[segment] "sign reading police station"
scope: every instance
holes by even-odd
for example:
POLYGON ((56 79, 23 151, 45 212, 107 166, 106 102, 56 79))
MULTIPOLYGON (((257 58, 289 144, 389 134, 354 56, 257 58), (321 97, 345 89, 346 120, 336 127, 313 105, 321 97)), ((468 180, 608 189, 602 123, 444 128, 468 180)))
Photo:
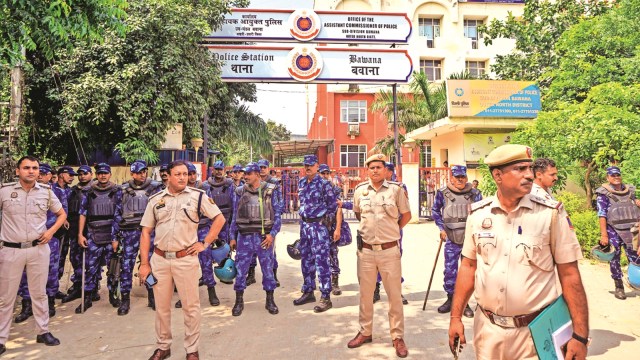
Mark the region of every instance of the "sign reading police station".
POLYGON ((214 58, 222 62, 221 73, 221 79, 230 82, 297 82, 336 83, 343 82, 388 84, 408 82, 413 70, 412 61, 407 51, 392 49, 368 49, 315 47, 309 44, 293 47, 225 46, 207 45, 214 58))
POLYGON ((203 39, 211 41, 301 42, 349 43, 396 44, 406 44, 412 32, 411 22, 406 13, 347 12, 343 11, 285 10, 245 9, 231 9, 231 14, 225 16, 221 28, 203 39))

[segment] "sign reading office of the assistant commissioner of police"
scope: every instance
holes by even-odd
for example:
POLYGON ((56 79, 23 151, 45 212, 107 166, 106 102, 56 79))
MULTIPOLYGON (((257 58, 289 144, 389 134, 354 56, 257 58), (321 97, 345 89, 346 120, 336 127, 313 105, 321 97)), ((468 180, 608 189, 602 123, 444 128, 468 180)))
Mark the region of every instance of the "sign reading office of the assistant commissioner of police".
POLYGON ((350 47, 344 48, 314 47, 311 43, 294 47, 282 47, 207 45, 214 58, 222 62, 221 77, 224 81, 233 82, 299 82, 332 83, 346 82, 351 83, 371 83, 384 84, 405 83, 409 81, 413 69, 412 60, 406 50, 386 49, 362 49, 350 47))
POLYGON ((406 44, 412 32, 411 22, 406 13, 349 12, 343 11, 315 11, 310 9, 292 10, 250 9, 237 8, 231 10, 231 14, 225 16, 221 28, 203 39, 211 41, 245 41, 268 42, 314 42, 337 43, 406 44))

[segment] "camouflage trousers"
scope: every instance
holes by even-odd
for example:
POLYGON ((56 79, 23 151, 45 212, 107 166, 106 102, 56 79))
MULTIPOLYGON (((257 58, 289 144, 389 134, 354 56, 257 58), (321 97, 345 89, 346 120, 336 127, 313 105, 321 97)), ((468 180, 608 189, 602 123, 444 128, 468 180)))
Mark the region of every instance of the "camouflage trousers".
POLYGON ((614 248, 615 250, 613 259, 610 262, 610 267, 611 277, 615 280, 622 279, 623 275, 620 262, 621 256, 621 249, 624 248, 628 261, 638 264, 639 263, 639 257, 635 251, 623 241, 620 237, 614 230, 610 230, 610 227, 607 227, 607 232, 609 237, 610 243, 614 248))
POLYGON ((444 289, 447 294, 452 295, 454 291, 458 270, 458 266, 461 253, 462 249, 462 245, 459 245, 449 240, 445 241, 444 252, 445 261, 444 274, 444 289))
POLYGON ((275 254, 273 245, 266 249, 261 248, 262 236, 258 233, 250 234, 239 234, 237 241, 237 251, 235 259, 236 262, 237 274, 234 285, 234 291, 242 291, 246 289, 246 279, 249 267, 253 259, 257 256, 262 272, 262 284, 264 290, 269 291, 276 289, 276 284, 273 272, 273 268, 275 260, 275 254))
POLYGON ((300 230, 300 241, 299 248, 301 256, 301 268, 304 281, 302 288, 302 292, 311 292, 315 290, 316 286, 316 272, 318 277, 321 293, 323 298, 329 298, 331 290, 331 277, 329 261, 330 245, 329 235, 326 226, 320 223, 307 223, 302 220, 300 230))

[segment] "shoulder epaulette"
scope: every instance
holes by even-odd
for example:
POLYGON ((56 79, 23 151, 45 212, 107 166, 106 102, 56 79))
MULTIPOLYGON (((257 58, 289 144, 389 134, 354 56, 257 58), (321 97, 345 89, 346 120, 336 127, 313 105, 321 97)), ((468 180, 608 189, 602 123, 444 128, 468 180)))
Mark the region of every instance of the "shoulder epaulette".
POLYGON ((530 193, 530 200, 534 202, 548 207, 554 209, 559 209, 562 207, 562 203, 558 201, 551 199, 547 199, 540 197, 536 195, 531 195, 530 193))
POLYGON ((471 204, 471 212, 473 212, 486 206, 493 202, 494 198, 493 196, 491 197, 489 197, 477 202, 471 204))
POLYGON ((0 188, 8 186, 13 186, 17 184, 17 182, 10 182, 8 183, 0 183, 0 188))
POLYGON ((206 192, 204 190, 189 186, 189 189, 199 192, 204 193, 206 192))
POLYGON ((163 191, 160 191, 150 196, 149 199, 150 200, 159 195, 163 193, 163 191))
POLYGON ((370 183, 367 181, 363 182, 362 182, 357 185, 356 186, 354 189, 354 190, 364 185, 368 185, 370 183))
POLYGON ((39 184, 40 187, 47 189, 51 189, 51 186, 47 184, 39 184))

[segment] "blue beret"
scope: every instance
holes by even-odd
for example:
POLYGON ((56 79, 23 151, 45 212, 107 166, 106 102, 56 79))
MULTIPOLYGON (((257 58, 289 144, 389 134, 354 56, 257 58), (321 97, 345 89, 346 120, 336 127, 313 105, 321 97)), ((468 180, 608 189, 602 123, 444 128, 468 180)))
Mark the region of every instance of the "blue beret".
POLYGON ((64 173, 68 173, 69 175, 76 176, 77 174, 73 169, 71 166, 63 166, 58 169, 58 174, 64 173))
POLYGON ((395 164, 394 164, 390 162, 385 162, 385 167, 390 170, 393 171, 395 171, 395 164))
POLYGON ((321 173, 326 172, 330 172, 330 169, 328 165, 326 164, 321 164, 319 167, 319 172, 321 173))
POLYGON ((96 174, 105 173, 111 173, 111 168, 109 164, 105 163, 100 163, 95 166, 95 170, 96 174))
POLYGON ((40 163, 39 166, 39 172, 42 174, 47 174, 52 172, 52 169, 50 165, 46 163, 40 163))
POLYGON ((162 164, 159 169, 159 171, 168 171, 168 164, 162 164))
POLYGON ((224 161, 218 160, 213 164, 213 168, 216 169, 224 169, 225 167, 224 161))
POLYGON ((144 170, 145 169, 147 169, 147 165, 145 161, 141 160, 135 160, 130 166, 130 171, 134 173, 138 173, 144 170))
POLYGON ((618 167, 614 166, 611 166, 606 169, 607 173, 607 175, 613 175, 617 174, 620 175, 621 173, 620 169, 618 167))
POLYGON ((232 171, 237 172, 241 171, 243 172, 245 171, 241 164, 235 164, 233 167, 232 171))
POLYGON ((262 166, 269 167, 269 165, 270 165, 268 160, 266 159, 262 159, 258 160, 257 165, 260 167, 264 167, 262 166))
POLYGON ((78 168, 77 172, 93 173, 91 172, 93 172, 90 166, 86 165, 82 165, 78 168))
POLYGON ((195 165, 190 162, 185 163, 187 164, 188 173, 195 172, 197 172, 197 169, 195 165))
POLYGON ((260 169, 259 165, 254 162, 251 162, 247 164, 244 170, 246 173, 253 172, 259 172, 260 170, 260 169))
POLYGON ((304 157, 303 164, 309 166, 311 166, 317 163, 318 163, 318 159, 316 155, 305 155, 304 157))
POLYGON ((451 167, 451 172, 454 177, 461 176, 467 176, 467 170, 466 166, 459 165, 455 165, 451 167))

